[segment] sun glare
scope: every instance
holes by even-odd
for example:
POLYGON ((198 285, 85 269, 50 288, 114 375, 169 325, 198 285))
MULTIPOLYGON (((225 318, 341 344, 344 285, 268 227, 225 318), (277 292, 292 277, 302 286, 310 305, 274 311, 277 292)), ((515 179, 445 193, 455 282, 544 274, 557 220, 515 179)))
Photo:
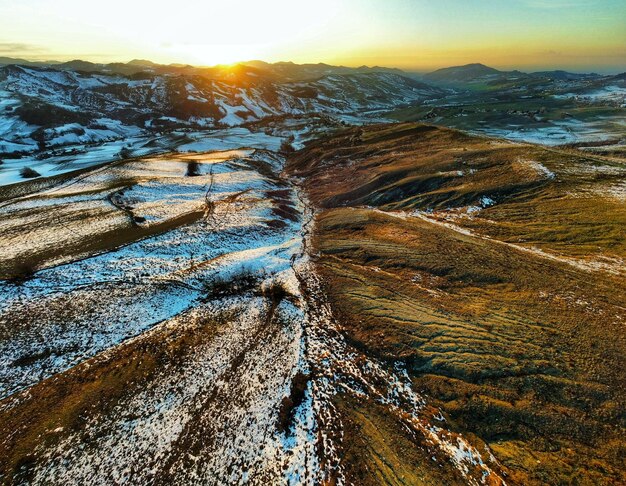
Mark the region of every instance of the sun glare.
POLYGON ((0 0, 1 42, 14 47, 9 55, 40 60, 50 59, 65 60, 79 58, 102 62, 127 61, 133 58, 143 58, 162 63, 182 63, 210 65, 257 59, 266 61, 321 62, 356 66, 360 64, 398 66, 406 69, 439 67, 479 60, 498 66, 520 66, 558 65, 562 67, 623 64, 626 32, 623 28, 626 12, 616 0, 601 0, 607 5, 604 13, 578 2, 569 9, 552 8, 550 2, 479 2, 409 0, 319 0, 314 3, 294 0, 241 0, 219 1, 182 0, 175 2, 163 0, 115 0, 86 6, 81 0, 56 0, 53 8, 44 8, 44 0, 4 1, 0 0))
POLYGON ((338 20, 339 4, 328 0, 316 2, 315 8, 307 8, 303 3, 283 0, 273 0, 264 2, 244 0, 225 2, 185 2, 189 7, 182 9, 175 9, 165 19, 158 8, 150 8, 143 11, 143 1, 128 7, 132 10, 127 18, 133 19, 143 15, 141 24, 122 19, 111 19, 103 22, 119 36, 127 37, 130 45, 140 45, 153 52, 152 57, 163 59, 177 59, 181 62, 206 65, 224 64, 253 59, 276 60, 289 60, 293 57, 301 57, 307 46, 312 44, 326 46, 325 31, 338 20))

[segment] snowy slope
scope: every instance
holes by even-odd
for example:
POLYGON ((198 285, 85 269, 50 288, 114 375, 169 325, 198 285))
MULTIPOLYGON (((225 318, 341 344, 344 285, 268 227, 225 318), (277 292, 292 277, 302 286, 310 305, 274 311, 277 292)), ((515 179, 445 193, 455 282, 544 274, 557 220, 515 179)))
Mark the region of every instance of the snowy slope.
POLYGON ((0 67, 0 153, 31 152, 71 145, 108 142, 179 127, 210 128, 241 125, 277 115, 319 113, 340 114, 389 109, 405 104, 440 96, 442 91, 390 72, 356 72, 352 74, 332 74, 306 82, 281 82, 261 78, 255 83, 217 79, 197 75, 153 74, 132 77, 21 66, 0 67))

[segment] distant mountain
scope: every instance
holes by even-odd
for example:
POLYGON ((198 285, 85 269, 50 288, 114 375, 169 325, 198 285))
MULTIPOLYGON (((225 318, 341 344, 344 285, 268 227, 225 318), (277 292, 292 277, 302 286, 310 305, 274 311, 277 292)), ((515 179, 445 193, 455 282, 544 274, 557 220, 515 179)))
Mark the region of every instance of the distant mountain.
POLYGON ((96 72, 104 70, 104 65, 100 64, 93 63, 88 61, 78 60, 79 59, 61 63, 54 67, 59 69, 79 71, 88 72, 96 72))
POLYGON ((109 73, 127 76, 132 75, 147 70, 153 71, 155 68, 159 68, 162 66, 148 61, 138 60, 134 60, 127 63, 108 63, 110 64, 95 63, 88 61, 76 60, 55 64, 54 68, 58 69, 81 72, 92 73, 109 73))
POLYGON ((322 114, 337 118, 372 111, 383 111, 443 97, 446 91, 393 72, 375 72, 372 67, 365 70, 323 65, 307 65, 283 64, 252 67, 245 64, 208 68, 146 65, 145 61, 102 65, 77 60, 61 64, 58 68, 13 65, 0 67, 0 106, 6 107, 0 114, 0 152, 14 152, 27 153, 57 146, 97 142, 155 132, 170 128, 216 128, 249 124, 273 117, 322 114))
POLYGON ((0 65, 21 64, 25 65, 30 64, 34 64, 31 62, 23 59, 6 57, 0 57, 0 65))
MULTIPOLYGON (((38 67, 46 68, 47 67, 53 67, 61 70, 82 72, 97 73, 110 73, 124 75, 131 75, 149 69, 160 67, 167 71, 168 67, 157 64, 150 61, 138 60, 134 60, 127 63, 111 63, 107 64, 97 63, 77 59, 63 62, 55 61, 30 61, 20 58, 0 57, 0 66, 12 65, 38 67)), ((173 72, 173 68, 168 69, 173 72)))
POLYGON ((466 82, 487 76, 504 74, 506 73, 479 63, 474 63, 461 66, 456 66, 440 69, 422 76, 424 80, 432 82, 449 83, 466 82))
POLYGON ((152 68, 157 67, 160 65, 157 63, 155 63, 149 60, 139 59, 134 59, 125 64, 133 66, 151 67, 152 68))
POLYGON ((0 57, 0 65, 23 65, 40 66, 44 66, 57 65, 60 63, 56 61, 29 61, 24 59, 18 58, 4 57, 0 57))
POLYGON ((371 67, 367 66, 362 66, 355 68, 340 66, 335 66, 323 63, 296 64, 292 62, 285 62, 269 63, 257 60, 240 63, 242 65, 255 68, 265 73, 266 75, 292 81, 316 79, 325 76, 335 74, 368 73, 392 73, 404 76, 409 75, 400 69, 375 66, 371 67))
POLYGON ((437 85, 462 86, 469 83, 483 83, 492 87, 507 84, 520 86, 534 84, 545 81, 549 82, 558 81, 568 82, 585 81, 591 81, 605 77, 595 73, 573 73, 562 70, 542 71, 527 73, 518 70, 508 71, 503 71, 478 63, 467 64, 467 65, 444 68, 425 74, 420 78, 427 82, 437 85))
POLYGON ((537 77, 546 78, 554 80, 568 81, 584 79, 589 78, 599 77, 599 75, 594 73, 573 73, 562 70, 556 70, 552 71, 548 71, 534 72, 530 74, 530 76, 537 77))
POLYGON ((111 63, 96 63, 79 59, 63 62, 50 61, 42 62, 34 62, 23 59, 4 57, 0 57, 0 65, 15 65, 45 67, 53 66, 58 69, 91 73, 114 74, 125 76, 132 76, 141 73, 149 73, 163 75, 197 75, 210 78, 254 82, 260 78, 269 81, 291 82, 315 80, 333 74, 344 75, 358 73, 392 73, 403 76, 412 76, 401 70, 396 68, 360 66, 356 68, 330 65, 324 63, 310 64, 298 64, 291 62, 284 62, 270 63, 258 60, 254 60, 238 63, 234 65, 220 65, 209 67, 177 63, 167 64, 161 64, 145 59, 134 59, 126 63, 119 62, 111 63))

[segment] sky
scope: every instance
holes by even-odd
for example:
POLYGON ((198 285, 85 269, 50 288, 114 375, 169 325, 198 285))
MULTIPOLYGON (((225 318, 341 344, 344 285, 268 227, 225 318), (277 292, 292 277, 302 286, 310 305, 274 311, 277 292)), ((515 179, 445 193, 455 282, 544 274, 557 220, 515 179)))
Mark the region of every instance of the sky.
POLYGON ((60 60, 83 59, 98 62, 128 61, 137 58, 163 63, 187 63, 197 65, 225 64, 254 59, 269 61, 322 62, 351 66, 370 65, 397 67, 412 71, 426 71, 442 67, 478 62, 502 69, 565 69, 577 71, 626 72, 626 0, 220 0, 112 0, 93 2, 82 0, 0 0, 0 56, 25 58, 31 60, 60 60))

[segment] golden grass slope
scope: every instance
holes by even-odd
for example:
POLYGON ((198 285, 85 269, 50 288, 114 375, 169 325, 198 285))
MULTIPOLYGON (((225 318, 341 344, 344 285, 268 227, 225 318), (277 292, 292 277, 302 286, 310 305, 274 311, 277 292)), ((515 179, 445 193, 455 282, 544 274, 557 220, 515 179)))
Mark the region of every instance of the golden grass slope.
MULTIPOLYGON (((346 337, 359 348, 386 360, 407 362, 415 389, 425 394, 442 410, 450 428, 489 446, 511 484, 621 484, 626 482, 625 452, 626 410, 626 274, 623 261, 626 251, 626 205, 623 191, 626 168, 618 162, 573 151, 565 152, 471 136, 452 130, 413 124, 354 129, 312 144, 292 157, 288 170, 302 179, 311 201, 319 208, 314 239, 317 267, 346 337)), ((392 470, 419 470, 411 453, 397 455, 384 445, 401 439, 375 403, 344 401, 340 408, 356 425, 346 454, 367 462, 348 471, 358 483, 421 484, 417 476, 401 481, 391 480, 377 464, 393 464, 392 470), (374 462, 368 454, 374 449, 381 456, 374 462), (378 434, 357 432, 374 428, 378 434)))

